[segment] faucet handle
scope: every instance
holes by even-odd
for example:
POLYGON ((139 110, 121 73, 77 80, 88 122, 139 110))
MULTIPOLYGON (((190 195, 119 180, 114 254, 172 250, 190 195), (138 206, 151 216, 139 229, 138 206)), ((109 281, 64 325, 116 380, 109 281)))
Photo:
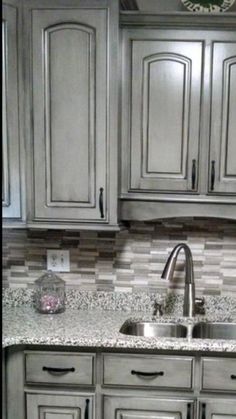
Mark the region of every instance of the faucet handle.
POLYGON ((205 314, 205 309, 204 305, 205 303, 205 299, 202 297, 195 297, 195 310, 196 314, 205 314))

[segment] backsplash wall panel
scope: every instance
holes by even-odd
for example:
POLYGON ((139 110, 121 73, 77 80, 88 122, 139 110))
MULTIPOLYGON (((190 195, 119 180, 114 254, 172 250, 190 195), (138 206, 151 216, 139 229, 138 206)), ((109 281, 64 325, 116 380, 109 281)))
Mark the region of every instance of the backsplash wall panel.
POLYGON ((78 288, 82 290, 132 292, 138 291, 165 292, 170 289, 177 294, 182 294, 184 285, 184 255, 180 254, 173 282, 171 284, 161 278, 161 274, 168 256, 173 247, 180 242, 186 242, 190 247, 193 254, 196 291, 198 295, 236 295, 236 222, 213 219, 184 219, 178 220, 159 221, 155 223, 148 223, 134 222, 128 227, 117 233, 107 232, 100 232, 40 230, 23 230, 9 229, 3 230, 3 287, 17 287, 32 288, 34 281, 46 271, 46 249, 70 249, 70 273, 58 273, 66 282, 67 288, 78 288))

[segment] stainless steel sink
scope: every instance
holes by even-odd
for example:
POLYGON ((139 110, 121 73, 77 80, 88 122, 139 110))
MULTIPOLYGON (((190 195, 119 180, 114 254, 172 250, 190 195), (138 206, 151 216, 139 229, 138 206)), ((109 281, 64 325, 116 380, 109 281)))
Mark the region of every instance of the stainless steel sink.
POLYGON ((225 340, 232 339, 236 339, 236 323, 227 323, 217 322, 207 323, 201 322, 196 324, 193 328, 192 333, 192 338, 209 339, 221 339, 225 340))
POLYGON ((128 335, 147 337, 166 337, 183 338, 187 336, 187 329, 184 325, 172 323, 161 323, 136 321, 126 321, 122 326, 120 330, 121 333, 128 335))

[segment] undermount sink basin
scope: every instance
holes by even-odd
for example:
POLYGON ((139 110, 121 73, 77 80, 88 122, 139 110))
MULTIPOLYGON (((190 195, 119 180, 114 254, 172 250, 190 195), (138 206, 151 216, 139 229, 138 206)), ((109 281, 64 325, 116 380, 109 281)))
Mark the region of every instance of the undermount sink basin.
POLYGON ((162 323, 134 321, 135 322, 128 321, 123 324, 120 330, 121 333, 128 335, 147 337, 167 337, 182 338, 187 336, 187 328, 183 325, 172 323, 162 323))
POLYGON ((193 328, 192 333, 192 338, 207 339, 221 339, 225 340, 230 339, 236 339, 236 323, 207 323, 201 322, 196 324, 193 328))

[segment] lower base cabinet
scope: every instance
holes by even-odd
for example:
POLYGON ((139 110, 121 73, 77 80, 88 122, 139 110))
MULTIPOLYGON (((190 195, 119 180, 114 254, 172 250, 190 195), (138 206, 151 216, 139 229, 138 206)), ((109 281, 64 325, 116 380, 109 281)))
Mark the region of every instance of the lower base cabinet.
POLYGON ((131 353, 101 352, 97 350, 87 352, 54 348, 50 350, 36 350, 32 348, 24 349, 11 347, 6 350, 5 360, 6 364, 6 385, 7 419, 236 419, 236 357, 234 353, 200 354, 178 352, 169 354, 164 352, 159 354, 147 353, 131 353))
POLYGON ((118 397, 104 396, 104 419, 187 419, 194 418, 194 400, 182 400, 151 398, 146 397, 144 398, 140 397, 138 398, 130 396, 131 397, 118 397))
POLYGON ((26 393, 27 415, 27 419, 93 419, 93 405, 94 407, 93 397, 89 396, 83 396, 77 395, 62 393, 43 393, 40 394, 36 393, 26 393))

